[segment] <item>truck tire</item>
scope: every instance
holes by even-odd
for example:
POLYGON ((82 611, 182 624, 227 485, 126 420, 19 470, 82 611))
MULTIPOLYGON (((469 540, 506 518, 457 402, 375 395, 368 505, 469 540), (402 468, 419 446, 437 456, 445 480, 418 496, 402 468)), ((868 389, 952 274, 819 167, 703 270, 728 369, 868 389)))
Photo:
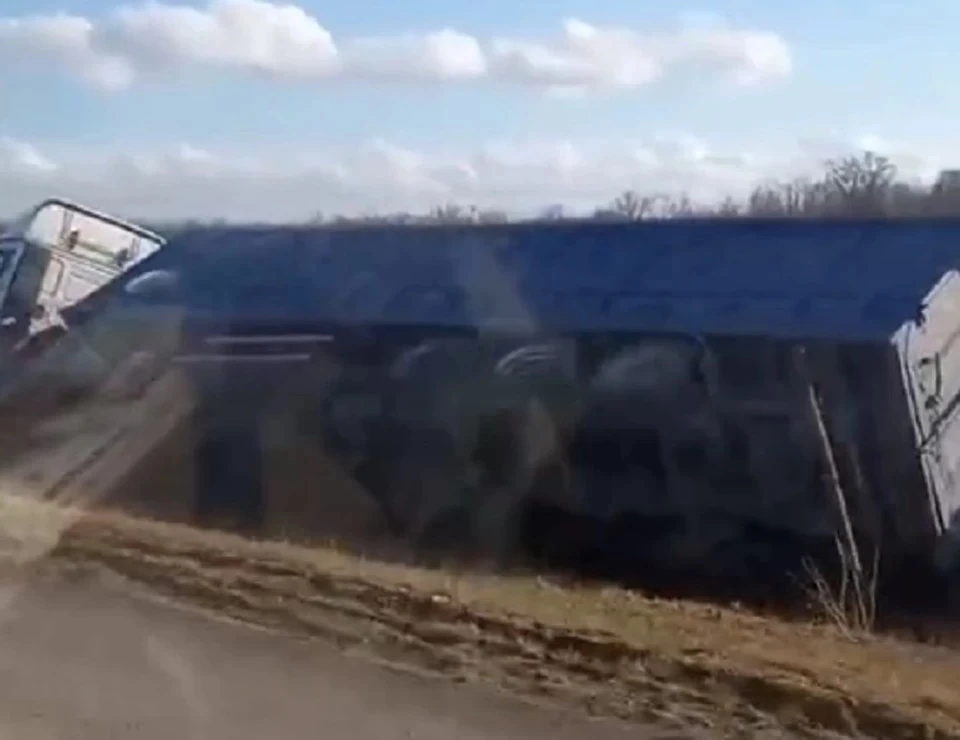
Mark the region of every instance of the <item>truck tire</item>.
POLYGON ((358 467, 356 477, 377 503, 391 532, 415 550, 436 550, 444 545, 461 544, 470 536, 466 508, 467 493, 464 489, 467 476, 468 463, 446 436, 441 434, 426 434, 421 429, 405 435, 403 429, 381 430, 381 437, 373 445, 369 458, 358 467))

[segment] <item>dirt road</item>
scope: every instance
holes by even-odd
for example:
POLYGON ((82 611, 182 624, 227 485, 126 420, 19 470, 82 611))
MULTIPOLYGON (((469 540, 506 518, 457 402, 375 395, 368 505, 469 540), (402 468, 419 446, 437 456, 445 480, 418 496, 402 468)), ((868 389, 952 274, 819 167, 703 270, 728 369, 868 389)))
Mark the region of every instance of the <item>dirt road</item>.
POLYGON ((518 703, 494 692, 406 674, 357 656, 343 655, 323 645, 302 642, 207 617, 137 593, 117 581, 87 578, 68 582, 59 578, 0 584, 0 730, 1 740, 144 738, 224 739, 310 738, 371 740, 409 738, 463 739, 510 738, 562 740, 587 737, 615 739, 646 736, 633 729, 518 703))

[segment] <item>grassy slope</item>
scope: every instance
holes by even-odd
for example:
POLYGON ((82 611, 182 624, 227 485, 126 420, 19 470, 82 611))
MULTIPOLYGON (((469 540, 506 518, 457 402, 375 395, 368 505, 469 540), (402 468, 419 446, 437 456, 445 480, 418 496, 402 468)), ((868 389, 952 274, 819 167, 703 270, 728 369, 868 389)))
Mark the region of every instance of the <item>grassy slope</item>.
POLYGON ((727 735, 751 735, 758 726, 773 723, 803 732, 827 731, 887 738, 960 737, 960 654, 877 638, 849 639, 829 627, 779 622, 744 612, 697 604, 653 599, 614 588, 561 585, 530 575, 499 576, 446 572, 375 562, 329 548, 303 548, 281 543, 254 543, 238 537, 104 513, 86 513, 0 497, 0 555, 17 566, 65 561, 105 566, 156 589, 245 620, 364 647, 390 659, 467 680, 489 680, 518 692, 579 702, 596 712, 641 720, 713 727, 727 735))

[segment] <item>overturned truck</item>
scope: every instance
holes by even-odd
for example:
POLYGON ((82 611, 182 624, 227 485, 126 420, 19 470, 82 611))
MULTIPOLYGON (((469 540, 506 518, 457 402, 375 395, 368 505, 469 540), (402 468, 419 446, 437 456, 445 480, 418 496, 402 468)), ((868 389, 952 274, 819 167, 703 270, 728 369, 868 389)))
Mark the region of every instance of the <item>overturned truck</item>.
POLYGON ((64 198, 50 198, 31 207, 0 232, 0 349, 7 363, 16 361, 27 345, 40 338, 58 335, 64 327, 61 311, 86 299, 163 246, 164 238, 147 229, 64 198))
POLYGON ((825 441, 834 457, 857 535, 882 547, 885 561, 934 564, 943 572, 957 568, 960 368, 960 222, 949 220, 853 221, 705 220, 616 223, 577 221, 496 225, 213 227, 186 230, 119 279, 67 310, 69 327, 111 363, 144 349, 183 366, 198 394, 204 439, 197 452, 197 514, 239 510, 255 528, 263 506, 258 469, 264 446, 308 434, 374 497, 394 531, 423 546, 443 540, 573 559, 728 570, 776 560, 782 550, 831 540, 838 528, 837 500, 826 480, 825 441), (829 437, 819 434, 810 392, 819 400, 829 437))

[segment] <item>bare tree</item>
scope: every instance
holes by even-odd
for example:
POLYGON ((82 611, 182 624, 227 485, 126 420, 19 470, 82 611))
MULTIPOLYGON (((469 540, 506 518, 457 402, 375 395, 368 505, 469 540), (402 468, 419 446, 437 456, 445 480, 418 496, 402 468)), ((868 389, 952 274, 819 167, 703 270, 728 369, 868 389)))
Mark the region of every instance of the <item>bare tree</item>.
MULTIPOLYGON (((597 220, 629 221, 653 218, 736 217, 813 218, 861 216, 905 217, 923 215, 960 216, 960 171, 944 170, 932 187, 900 180, 897 166, 886 157, 869 151, 825 162, 825 169, 819 177, 767 182, 756 187, 742 203, 729 196, 712 208, 695 204, 687 195, 642 194, 634 190, 624 191, 607 205, 596 210, 593 216, 597 220)), ((369 213, 354 217, 326 217, 319 211, 310 219, 311 223, 333 225, 345 223, 502 223, 509 220, 505 212, 449 203, 435 207, 425 214, 400 213, 386 214, 369 213)), ((554 220, 566 217, 563 205, 553 204, 540 210, 533 220, 554 220)))
POLYGON ((539 214, 539 220, 552 221, 561 220, 565 218, 565 210, 563 204, 552 204, 542 209, 539 214))
POLYGON ((475 220, 476 211, 475 207, 465 207, 455 203, 449 203, 435 207, 430 211, 429 219, 445 223, 454 223, 469 222, 475 220))
POLYGON ((744 210, 743 206, 730 196, 727 196, 720 204, 713 215, 723 218, 737 218, 742 216, 744 210))
POLYGON ((824 215, 826 204, 829 199, 829 188, 824 180, 814 181, 804 178, 798 178, 790 181, 769 183, 757 187, 748 198, 746 213, 752 216, 775 217, 809 217, 824 215))
POLYGON ((922 204, 924 213, 931 215, 944 216, 960 216, 960 170, 942 170, 936 180, 922 204))
POLYGON ((639 220, 649 216, 656 207, 659 196, 648 195, 644 196, 631 189, 618 195, 609 206, 609 211, 623 218, 630 220, 639 220))
POLYGON ((449 203, 444 205, 436 206, 425 216, 417 218, 420 221, 450 223, 506 223, 509 219, 505 211, 494 209, 482 209, 475 205, 464 206, 456 203, 449 203))
POLYGON ((842 215, 876 215, 886 212, 887 201, 892 186, 896 180, 898 172, 897 168, 888 158, 867 150, 861 156, 852 156, 827 162, 826 182, 836 196, 836 204, 842 215))
POLYGON ((602 207, 594 210, 592 217, 594 220, 605 221, 626 221, 630 219, 610 207, 602 207))
POLYGON ((662 205, 662 215, 667 218, 691 218, 700 215, 709 215, 695 205, 688 195, 684 193, 674 198, 659 198, 662 205))
POLYGON ((482 223, 490 224, 497 223, 506 223, 509 221, 509 217, 504 211, 495 209, 484 209, 477 212, 477 222, 482 223))
POLYGON ((818 179, 801 178, 788 181, 767 183, 757 187, 748 198, 746 213, 751 216, 796 217, 900 216, 924 212, 928 192, 897 180, 898 168, 886 157, 867 151, 859 155, 826 161, 824 174, 818 179))

